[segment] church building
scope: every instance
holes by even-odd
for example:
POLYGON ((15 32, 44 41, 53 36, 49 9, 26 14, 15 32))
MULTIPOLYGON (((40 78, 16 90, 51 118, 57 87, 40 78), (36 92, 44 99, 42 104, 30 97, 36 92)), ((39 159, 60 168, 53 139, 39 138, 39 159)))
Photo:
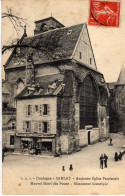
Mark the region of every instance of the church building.
POLYGON ((89 145, 101 140, 108 138, 109 134, 109 129, 108 98, 108 89, 103 76, 97 69, 96 63, 86 23, 66 27, 54 18, 51 17, 35 22, 34 36, 27 38, 26 29, 20 41, 20 45, 14 49, 10 57, 4 67, 5 71, 5 79, 8 86, 12 87, 10 103, 13 107, 16 107, 16 116, 15 147, 15 151, 30 153, 30 149, 35 148, 39 154, 47 153, 54 154, 68 154, 80 150, 81 147, 89 145))

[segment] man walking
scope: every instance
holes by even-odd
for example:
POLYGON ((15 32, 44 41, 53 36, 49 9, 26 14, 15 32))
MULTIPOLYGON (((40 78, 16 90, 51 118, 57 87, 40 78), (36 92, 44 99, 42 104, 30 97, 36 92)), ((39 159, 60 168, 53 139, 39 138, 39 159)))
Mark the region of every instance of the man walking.
POLYGON ((107 163, 108 157, 105 153, 104 156, 104 160, 105 168, 107 168, 107 163))
POLYGON ((103 161, 104 159, 103 154, 101 154, 100 159, 100 168, 104 169, 103 168, 103 161))
POLYGON ((120 161, 121 159, 122 161, 122 154, 120 150, 118 157, 120 161))

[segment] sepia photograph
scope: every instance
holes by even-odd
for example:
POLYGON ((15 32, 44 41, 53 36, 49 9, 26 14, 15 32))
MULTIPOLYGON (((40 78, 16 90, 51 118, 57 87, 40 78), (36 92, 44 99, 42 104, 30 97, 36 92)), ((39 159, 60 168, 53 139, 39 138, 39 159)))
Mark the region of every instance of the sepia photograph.
POLYGON ((1 41, 1 73, 1 88, 2 122, 1 127, 2 147, 1 152, 2 160, 2 194, 7 195, 116 195, 125 194, 125 11, 125 2, 121 0, 13 0, 1 0, 1 32, 2 36, 1 41))

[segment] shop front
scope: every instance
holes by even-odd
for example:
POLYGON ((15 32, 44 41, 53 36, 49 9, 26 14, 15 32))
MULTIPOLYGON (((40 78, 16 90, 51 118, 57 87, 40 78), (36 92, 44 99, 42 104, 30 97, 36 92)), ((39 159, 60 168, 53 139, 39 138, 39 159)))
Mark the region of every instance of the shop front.
MULTIPOLYGON (((54 156, 56 149, 56 140, 55 135, 51 135, 47 136, 39 135, 39 136, 35 134, 36 135, 30 134, 31 135, 25 134, 20 134, 16 135, 16 140, 20 141, 18 143, 18 150, 19 148, 19 144, 20 146, 20 152, 24 154, 32 154, 30 155, 37 154, 35 155, 50 154, 50 155, 53 154, 54 156)), ((16 151, 16 147, 15 145, 15 149, 16 151)))

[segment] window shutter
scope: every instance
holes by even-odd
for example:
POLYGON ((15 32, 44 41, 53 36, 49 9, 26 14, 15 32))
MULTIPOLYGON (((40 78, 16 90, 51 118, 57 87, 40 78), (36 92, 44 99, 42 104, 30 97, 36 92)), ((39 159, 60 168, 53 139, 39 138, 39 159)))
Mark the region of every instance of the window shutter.
POLYGON ((50 113, 50 104, 48 104, 47 107, 47 114, 49 117, 50 113))
POLYGON ((39 105, 39 115, 42 116, 43 112, 43 105, 39 105))
POLYGON ((34 115, 35 112, 35 105, 32 105, 32 111, 34 115))
POLYGON ((31 122, 29 122, 29 128, 31 131, 31 122))
POLYGON ((50 132, 51 130, 51 123, 50 122, 51 121, 47 122, 47 132, 50 132))
POLYGON ((25 113, 27 117, 28 115, 28 104, 25 109, 25 113))
POLYGON ((26 125, 24 121, 23 123, 23 131, 25 131, 26 127, 26 125))
POLYGON ((33 105, 30 105, 30 115, 34 114, 33 113, 33 105))
POLYGON ((39 132, 42 132, 42 122, 39 122, 38 124, 38 128, 39 132))
POLYGON ((34 132, 38 132, 38 122, 36 122, 35 121, 34 126, 35 124, 34 129, 35 127, 34 132))

